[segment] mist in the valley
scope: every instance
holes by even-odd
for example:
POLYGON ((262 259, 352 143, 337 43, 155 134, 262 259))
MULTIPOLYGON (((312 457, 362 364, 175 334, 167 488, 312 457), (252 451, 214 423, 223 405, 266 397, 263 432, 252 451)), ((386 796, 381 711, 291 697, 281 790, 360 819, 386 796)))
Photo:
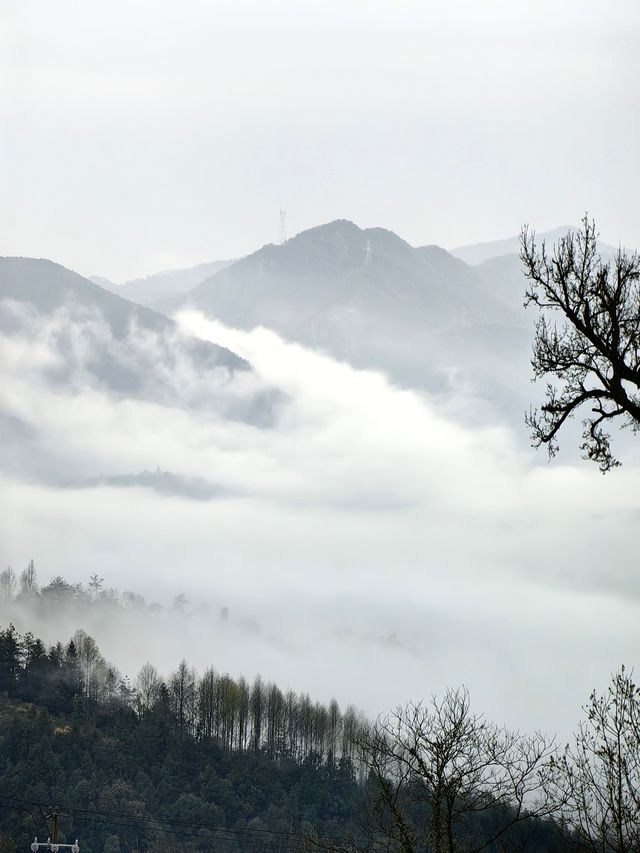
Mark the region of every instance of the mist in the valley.
MULTIPOLYGON (((472 424, 473 394, 444 406, 436 397, 395 387, 383 374, 357 369, 282 339, 269 330, 237 331, 192 312, 178 316, 183 332, 228 347, 251 363, 252 371, 196 373, 178 366, 166 378, 168 392, 132 397, 96 380, 89 370, 93 349, 65 336, 65 381, 51 382, 52 371, 60 360, 60 337, 51 330, 69 318, 29 318, 32 340, 6 332, 0 339, 0 405, 6 436, 2 453, 3 514, 0 559, 18 572, 33 557, 43 585, 55 576, 86 584, 94 571, 111 587, 145 596, 147 606, 122 608, 52 607, 32 625, 23 604, 3 605, 0 620, 35 632, 48 641, 65 640, 79 627, 94 635, 106 657, 131 677, 147 659, 166 672, 184 656, 197 667, 266 678, 324 701, 332 696, 374 715, 392 705, 465 683, 478 710, 513 726, 569 732, 591 687, 605 685, 612 669, 632 660, 640 644, 640 585, 632 529, 640 517, 640 458, 631 445, 623 468, 602 479, 595 466, 541 462, 540 454, 524 449, 512 426, 472 424), (254 419, 235 414, 262 389, 269 389, 270 417, 254 419), (171 603, 182 593, 189 602, 179 608, 171 603)), ((167 340, 145 337, 146 364, 164 364, 167 340)), ((97 330, 105 347, 115 346, 107 328, 97 330)))

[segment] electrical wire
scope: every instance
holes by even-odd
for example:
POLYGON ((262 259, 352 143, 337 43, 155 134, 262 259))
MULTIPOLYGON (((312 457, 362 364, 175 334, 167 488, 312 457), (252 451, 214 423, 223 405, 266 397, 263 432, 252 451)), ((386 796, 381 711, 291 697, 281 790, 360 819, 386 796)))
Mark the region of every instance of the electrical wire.
POLYGON ((124 820, 113 819, 108 816, 97 818, 95 816, 74 814, 70 815, 75 822, 81 823, 85 822, 93 825, 132 830, 145 830, 151 833, 159 833, 182 837, 195 838, 205 842, 214 843, 218 841, 235 841, 243 834, 256 844, 264 844, 270 840, 276 843, 285 845, 289 847, 295 843, 299 843, 297 839, 285 839, 277 837, 270 839, 255 837, 251 832, 243 833, 242 828, 235 829, 231 828, 216 830, 214 834, 206 835, 201 832, 178 828, 173 829, 161 826, 150 826, 137 821, 128 822, 124 820))
MULTIPOLYGON (((235 840, 240 836, 249 837, 256 841, 260 840, 265 841, 269 839, 291 844, 295 841, 299 843, 311 841, 309 837, 296 832, 245 827, 234 827, 206 822, 195 823, 168 818, 158 818, 137 816, 119 812, 103 812, 99 810, 68 806, 57 806, 57 812, 67 814, 75 820, 95 823, 99 825, 113 825, 130 829, 145 829, 149 831, 198 838, 205 840, 215 840, 201 834, 203 830, 215 831, 217 840, 235 840), (166 827, 177 827, 172 829, 166 827)), ((0 795, 0 799, 22 804, 16 807, 28 811, 24 805, 43 808, 44 804, 0 795)))
MULTIPOLYGON (((93 809, 84 809, 79 807, 57 806, 59 812, 72 815, 83 814, 101 817, 120 817, 128 821, 140 824, 153 824, 157 823, 183 827, 193 829, 206 829, 231 831, 273 836, 278 836, 286 838, 294 837, 301 838, 305 837, 298 833, 247 827, 230 827, 226 825, 206 822, 189 822, 168 818, 159 818, 138 816, 127 813, 117 812, 103 812, 93 809)), ((11 799, 15 802, 26 803, 32 806, 42 807, 42 803, 3 797, 0 794, 1 799, 11 799)))
POLYGON ((19 811, 23 811, 28 813, 33 821, 36 832, 36 836, 38 835, 39 831, 37 822, 32 810, 24 806, 20 806, 8 804, 6 805, 0 803, 0 806, 5 808, 12 809, 19 811))

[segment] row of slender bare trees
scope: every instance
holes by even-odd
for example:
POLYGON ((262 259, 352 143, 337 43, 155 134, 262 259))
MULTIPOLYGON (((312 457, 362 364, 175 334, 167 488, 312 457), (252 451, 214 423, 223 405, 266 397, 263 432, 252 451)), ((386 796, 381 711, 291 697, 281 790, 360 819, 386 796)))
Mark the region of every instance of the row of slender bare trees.
POLYGON ((289 757, 301 762, 312 755, 324 762, 347 758, 359 778, 371 792, 364 836, 347 848, 326 845, 332 849, 382 849, 404 853, 480 853, 485 850, 514 849, 543 821, 579 849, 599 853, 638 853, 640 849, 640 690, 624 667, 614 675, 605 694, 592 693, 574 741, 561 750, 553 739, 538 732, 528 736, 497 725, 472 710, 466 689, 448 690, 442 698, 406 705, 371 724, 351 706, 342 713, 334 699, 326 706, 256 678, 253 684, 207 669, 200 678, 184 660, 165 682, 149 663, 138 674, 135 693, 138 712, 143 716, 165 700, 175 726, 197 739, 214 741, 231 751, 262 752, 275 759, 289 757))
POLYGON ((313 753, 321 760, 333 760, 342 757, 354 758, 358 734, 365 726, 364 718, 350 705, 343 713, 334 699, 327 705, 312 701, 307 694, 299 695, 292 691, 283 692, 276 684, 263 682, 259 675, 251 685, 242 677, 236 680, 209 667, 200 677, 184 659, 164 683, 154 666, 148 663, 143 666, 136 679, 136 702, 138 711, 143 715, 153 710, 165 695, 176 727, 198 739, 217 742, 227 750, 245 752, 264 752, 271 758, 288 757, 301 761, 313 753))

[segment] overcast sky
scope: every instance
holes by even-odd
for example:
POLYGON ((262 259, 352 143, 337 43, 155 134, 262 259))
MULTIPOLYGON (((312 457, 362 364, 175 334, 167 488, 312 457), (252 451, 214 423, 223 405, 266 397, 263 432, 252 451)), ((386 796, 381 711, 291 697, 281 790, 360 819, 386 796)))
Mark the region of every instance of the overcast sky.
POLYGON ((577 221, 586 209, 595 216, 606 241, 637 245, 640 229, 638 147, 640 136, 640 6, 636 0, 534 0, 447 0, 283 2, 265 0, 0 0, 0 253, 50 257, 86 275, 99 274, 119 280, 164 269, 243 254, 279 238, 279 208, 287 208, 289 234, 334 218, 349 218, 364 226, 387 226, 414 244, 437 243, 446 247, 512 235, 526 221, 543 230, 577 221))

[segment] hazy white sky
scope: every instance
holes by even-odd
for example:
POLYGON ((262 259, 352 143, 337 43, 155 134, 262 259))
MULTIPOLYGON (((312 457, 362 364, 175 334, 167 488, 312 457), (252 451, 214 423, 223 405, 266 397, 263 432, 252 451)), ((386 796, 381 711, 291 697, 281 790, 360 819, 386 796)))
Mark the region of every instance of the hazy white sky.
POLYGON ((386 0, 336 0, 285 2, 275 0, 0 0, 0 253, 50 257, 85 274, 101 274, 118 280, 171 267, 242 254, 279 237, 279 208, 287 208, 289 234, 337 217, 391 228, 414 244, 433 242, 448 246, 512 235, 527 220, 541 230, 576 221, 586 208, 595 216, 605 239, 636 246, 640 229, 637 154, 640 132, 640 4, 635 0, 482 0, 386 0))

